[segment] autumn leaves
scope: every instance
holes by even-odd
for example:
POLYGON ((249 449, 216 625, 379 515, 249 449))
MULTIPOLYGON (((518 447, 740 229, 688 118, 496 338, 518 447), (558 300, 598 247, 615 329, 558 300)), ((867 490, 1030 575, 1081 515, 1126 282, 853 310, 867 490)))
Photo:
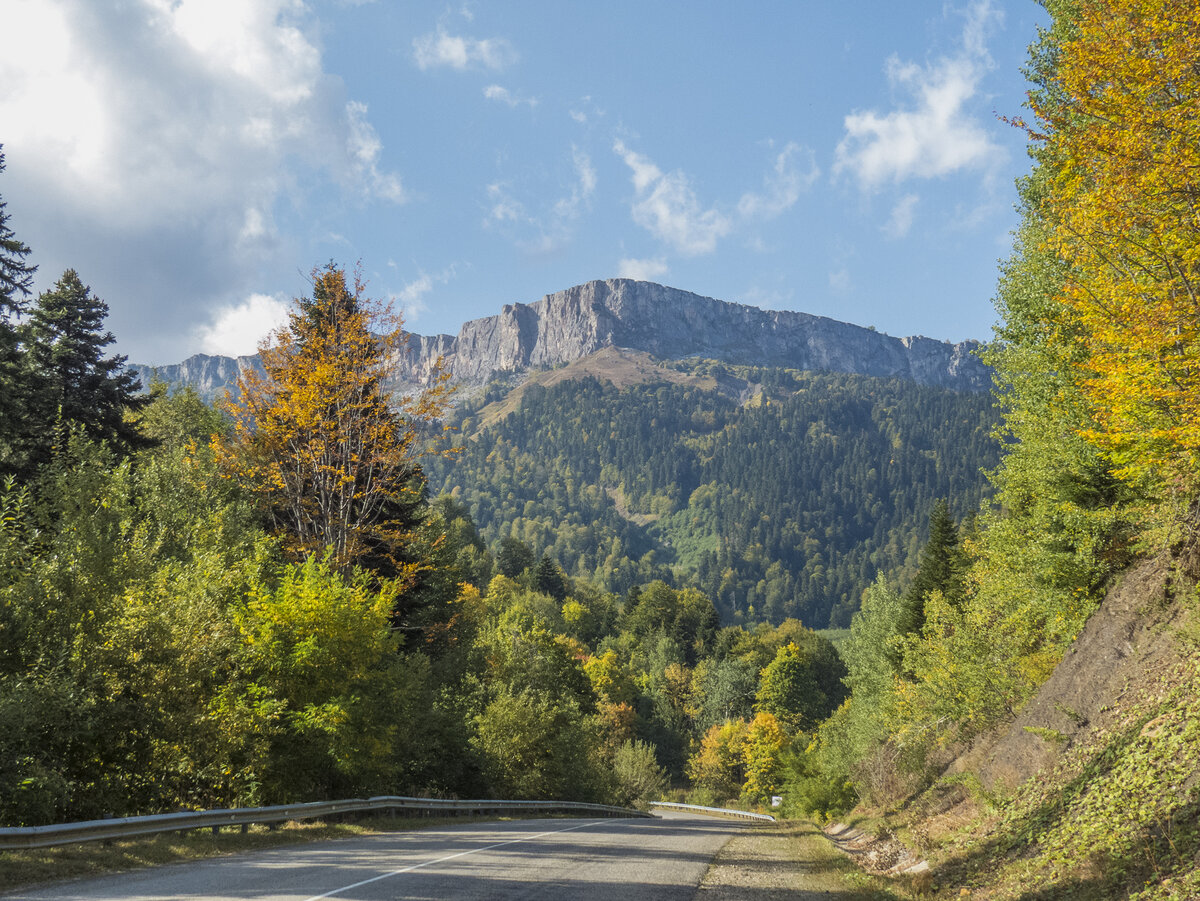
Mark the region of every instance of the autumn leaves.
POLYGON ((1200 464, 1200 116, 1200 7, 1189 0, 1087 0, 1078 4, 1069 38, 1059 48, 1056 83, 1032 98, 1040 129, 1039 157, 1054 173, 1042 206, 1052 250, 1070 266, 1061 300, 1078 330, 1073 337, 1084 344, 1084 359, 1079 376, 1097 424, 1088 437, 1110 454, 1118 474, 1149 489, 1157 497, 1175 490, 1193 493, 1200 464))

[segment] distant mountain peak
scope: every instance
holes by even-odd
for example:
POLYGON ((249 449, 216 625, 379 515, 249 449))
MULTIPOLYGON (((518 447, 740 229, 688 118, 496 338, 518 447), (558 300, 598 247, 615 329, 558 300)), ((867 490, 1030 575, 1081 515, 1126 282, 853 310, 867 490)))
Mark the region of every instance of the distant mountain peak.
MULTIPOLYGON (((991 371, 974 354, 980 342, 949 343, 918 336, 898 339, 871 329, 801 312, 767 310, 707 297, 650 282, 618 278, 587 282, 528 303, 505 304, 498 314, 465 322, 457 335, 412 336, 400 367, 401 389, 427 385, 440 358, 463 387, 481 387, 495 376, 550 368, 582 359, 608 346, 648 353, 660 359, 711 358, 735 364, 839 372, 898 378, 965 391, 987 391, 991 385, 991 371)), ((192 384, 209 397, 232 384, 242 369, 257 365, 257 357, 228 358, 197 355, 177 365, 157 368, 137 367, 145 385, 154 371, 166 382, 192 384)))
POLYGON ((895 338, 867 328, 801 312, 766 310, 706 297, 653 283, 626 279, 594 280, 544 297, 534 303, 505 305, 499 314, 464 323, 457 336, 414 337, 405 370, 408 381, 419 382, 427 377, 436 355, 441 355, 459 382, 474 386, 485 384, 494 374, 548 368, 581 359, 608 345, 646 352, 660 358, 706 357, 732 363, 906 378, 920 383, 973 391, 990 389, 990 371, 973 353, 980 345, 974 341, 952 344, 922 337, 895 338))

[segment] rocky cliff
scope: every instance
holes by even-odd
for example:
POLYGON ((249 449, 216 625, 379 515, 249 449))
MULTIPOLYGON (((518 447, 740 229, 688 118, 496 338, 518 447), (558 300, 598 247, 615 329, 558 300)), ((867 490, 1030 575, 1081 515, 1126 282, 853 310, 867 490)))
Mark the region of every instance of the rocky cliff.
POLYGON ((232 357, 197 354, 180 363, 155 367, 138 364, 130 366, 139 377, 144 388, 148 389, 154 380, 162 381, 171 386, 186 385, 195 388, 202 397, 212 400, 223 395, 226 390, 234 387, 241 372, 250 369, 262 370, 258 355, 232 357))
MULTIPOLYGON (((464 323, 458 335, 413 336, 400 367, 402 389, 426 384, 440 356, 459 384, 480 387, 496 374, 548 368, 574 361, 609 346, 633 349, 668 359, 702 357, 734 363, 853 373, 899 378, 966 391, 987 391, 991 385, 990 372, 973 354, 979 342, 951 344, 922 337, 896 338, 866 328, 800 312, 766 310, 730 303, 651 283, 620 279, 589 282, 545 297, 535 303, 505 305, 499 314, 464 323)), ((177 366, 159 368, 159 376, 169 382, 187 382, 207 394, 221 391, 223 375, 231 382, 242 368, 255 363, 255 357, 227 358, 196 356, 177 366)), ((150 371, 142 366, 144 381, 150 371)))

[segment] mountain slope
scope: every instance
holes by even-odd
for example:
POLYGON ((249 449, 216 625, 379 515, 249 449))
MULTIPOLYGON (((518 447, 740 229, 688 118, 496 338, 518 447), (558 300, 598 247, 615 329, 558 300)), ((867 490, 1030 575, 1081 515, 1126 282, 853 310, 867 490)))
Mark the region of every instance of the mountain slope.
POLYGON ((1136 562, 1117 581, 1048 680, 1014 717, 982 736, 950 765, 943 778, 891 819, 891 826, 928 856, 943 897, 957 897, 968 890, 995 899, 1073 898, 1178 901, 1200 897, 1200 829, 1200 676, 1194 548, 1179 556, 1165 555, 1136 562))
POLYGON ((654 365, 647 355, 608 349, 565 367, 533 375, 516 390, 497 385, 460 406, 452 421, 459 432, 460 454, 451 461, 432 461, 427 469, 432 491, 450 493, 464 503, 488 540, 520 538, 537 554, 548 553, 572 576, 588 578, 618 593, 655 578, 699 586, 714 600, 727 623, 797 618, 814 627, 847 624, 863 591, 880 571, 895 579, 911 573, 935 500, 947 496, 960 515, 978 508, 984 493, 983 469, 996 464, 991 397, 891 379, 693 361, 654 365))

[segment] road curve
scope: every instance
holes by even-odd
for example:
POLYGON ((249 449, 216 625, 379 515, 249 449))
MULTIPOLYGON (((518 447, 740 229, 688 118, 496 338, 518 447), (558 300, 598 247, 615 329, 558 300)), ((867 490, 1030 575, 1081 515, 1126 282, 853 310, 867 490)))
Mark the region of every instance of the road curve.
POLYGON ((545 819, 459 825, 298 845, 61 884, 0 896, 31 901, 90 901, 170 899, 226 901, 391 901, 395 899, 588 899, 592 901, 691 900, 712 857, 745 823, 666 811, 658 819, 545 819))

